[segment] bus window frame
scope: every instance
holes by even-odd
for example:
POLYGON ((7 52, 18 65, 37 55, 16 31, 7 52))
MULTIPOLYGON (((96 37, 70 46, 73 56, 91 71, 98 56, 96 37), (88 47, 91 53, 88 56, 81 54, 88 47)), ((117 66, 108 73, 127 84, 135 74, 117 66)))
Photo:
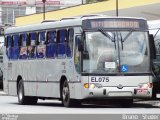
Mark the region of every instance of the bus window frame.
POLYGON ((49 59, 53 59, 57 57, 57 30, 53 29, 54 30, 48 30, 46 33, 46 42, 45 40, 46 48, 46 58, 49 59), (50 41, 49 39, 51 38, 49 38, 51 33, 54 33, 54 40, 50 41), (52 53, 54 50, 53 57, 52 54, 48 51, 53 50, 52 53))
POLYGON ((42 59, 46 58, 46 44, 45 46, 46 37, 46 30, 42 30, 44 31, 38 31, 37 36, 36 45, 35 43, 36 51, 36 58, 38 59, 42 59), (43 33, 45 34, 44 37, 44 39, 42 43, 41 36, 42 32, 43 33))
MULTIPOLYGON (((68 29, 66 28, 61 29, 57 30, 57 36, 56 41, 57 45, 57 57, 58 59, 62 59, 66 58, 66 42, 68 38, 68 29), (59 54, 58 51, 59 53, 59 45, 63 44, 61 45, 65 44, 64 45, 64 52, 63 54, 59 54), (62 38, 61 33, 62 32, 65 31, 65 34, 64 39, 65 40, 61 41, 61 36, 62 38)), ((63 46, 62 46, 62 47, 63 47, 63 46)))
MULTIPOLYGON (((23 33, 19 34, 19 40, 21 40, 21 45, 19 47, 20 50, 19 59, 22 60, 29 58, 27 56, 28 53, 27 52, 27 45, 28 33, 23 33), (21 52, 22 50, 22 54, 21 52), (24 44, 25 44, 25 45, 24 46, 24 44)), ((19 43, 20 43, 20 42, 19 41, 19 43)))
POLYGON ((36 59, 37 55, 36 57, 36 42, 38 38, 38 33, 34 31, 35 32, 30 32, 28 33, 27 42, 27 53, 28 59, 36 59), (32 44, 32 42, 31 38, 32 40, 31 36, 32 38, 31 34, 36 34, 36 37, 34 41, 34 44, 32 44))

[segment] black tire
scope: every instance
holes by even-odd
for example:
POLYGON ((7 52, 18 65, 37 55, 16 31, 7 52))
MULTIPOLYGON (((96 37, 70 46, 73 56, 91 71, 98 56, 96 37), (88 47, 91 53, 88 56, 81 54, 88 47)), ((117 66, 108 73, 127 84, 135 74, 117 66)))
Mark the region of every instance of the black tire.
POLYGON ((80 100, 71 99, 70 97, 70 93, 69 86, 66 80, 65 80, 63 84, 62 91, 61 89, 62 94, 61 92, 62 98, 62 104, 66 107, 76 107, 81 105, 81 104, 80 100))
POLYGON ((25 96, 23 81, 21 79, 18 84, 18 88, 17 93, 18 97, 18 101, 20 105, 32 105, 37 104, 38 98, 36 97, 25 96))

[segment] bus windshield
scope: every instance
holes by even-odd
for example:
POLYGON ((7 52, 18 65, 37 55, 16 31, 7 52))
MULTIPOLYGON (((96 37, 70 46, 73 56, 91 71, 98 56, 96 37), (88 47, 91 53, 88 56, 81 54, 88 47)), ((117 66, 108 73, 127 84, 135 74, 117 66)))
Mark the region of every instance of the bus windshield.
POLYGON ((86 37, 84 44, 84 53, 83 55, 87 54, 88 57, 84 57, 83 60, 83 72, 90 73, 100 73, 104 74, 109 73, 117 73, 121 72, 128 73, 148 73, 150 69, 149 65, 150 65, 149 57, 148 40, 148 36, 147 32, 137 31, 106 31, 98 30, 100 31, 92 32, 86 32, 86 37))

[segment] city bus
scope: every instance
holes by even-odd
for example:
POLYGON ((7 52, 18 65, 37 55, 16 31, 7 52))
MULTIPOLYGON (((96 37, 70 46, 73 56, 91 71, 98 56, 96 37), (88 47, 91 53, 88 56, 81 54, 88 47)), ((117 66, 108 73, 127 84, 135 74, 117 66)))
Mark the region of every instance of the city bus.
POLYGON ((152 98, 152 72, 151 61, 154 55, 152 47, 154 40, 149 36, 148 27, 146 20, 141 18, 119 17, 110 17, 102 15, 85 15, 85 16, 70 18, 65 18, 58 20, 45 21, 38 24, 7 28, 5 32, 4 63, 4 91, 10 95, 17 95, 18 97, 19 104, 36 104, 38 99, 59 99, 65 107, 68 107, 80 105, 84 100, 116 100, 121 101, 122 105, 131 105, 134 98, 152 98))
POLYGON ((153 98, 160 98, 160 80, 159 82, 160 78, 160 20, 151 20, 153 21, 148 21, 149 31, 149 33, 153 35, 155 44, 156 53, 156 57, 157 58, 153 59, 153 64, 154 70, 153 68, 154 73, 153 86, 154 86, 153 89, 153 98))

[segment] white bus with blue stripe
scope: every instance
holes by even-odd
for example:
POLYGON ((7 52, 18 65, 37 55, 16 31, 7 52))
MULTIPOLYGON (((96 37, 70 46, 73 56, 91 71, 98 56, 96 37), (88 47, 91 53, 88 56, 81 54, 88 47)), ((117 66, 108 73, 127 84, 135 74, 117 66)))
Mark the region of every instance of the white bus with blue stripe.
POLYGON ((59 21, 52 21, 44 22, 39 24, 8 28, 5 32, 4 68, 4 90, 10 95, 18 95, 19 104, 36 104, 38 99, 57 99, 61 100, 64 106, 68 107, 79 104, 84 100, 99 100, 116 99, 127 105, 132 103, 134 98, 152 98, 152 68, 151 70, 152 51, 150 45, 152 40, 149 40, 148 28, 146 20, 140 18, 114 17, 108 17, 100 15, 93 15, 89 16, 85 16, 77 18, 73 18, 63 19, 59 21))

